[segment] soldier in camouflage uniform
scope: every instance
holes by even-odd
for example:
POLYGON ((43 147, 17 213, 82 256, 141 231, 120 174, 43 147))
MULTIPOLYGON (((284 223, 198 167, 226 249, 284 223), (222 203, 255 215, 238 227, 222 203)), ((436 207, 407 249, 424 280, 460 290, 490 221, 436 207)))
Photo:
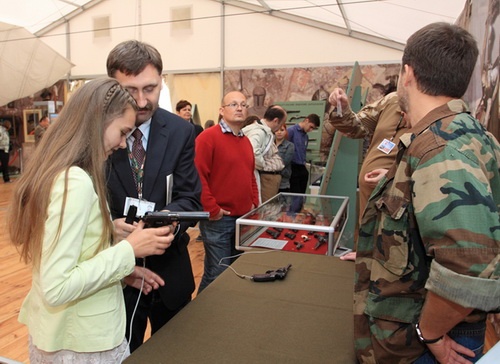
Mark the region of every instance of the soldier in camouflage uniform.
POLYGON ((370 137, 370 144, 367 150, 359 175, 358 183, 359 187, 359 215, 361 217, 369 197, 375 186, 370 180, 365 180, 365 175, 370 172, 383 169, 388 170, 393 163, 397 152, 397 145, 399 141, 399 137, 407 131, 406 122, 400 109, 398 103, 397 93, 393 92, 370 104, 362 108, 358 113, 354 113, 351 109, 348 102, 347 96, 342 89, 337 88, 330 94, 330 102, 335 106, 338 99, 342 104, 342 115, 337 115, 337 111, 333 110, 329 117, 329 122, 339 131, 349 138, 358 139, 370 137), (395 144, 391 150, 379 148, 386 140, 395 144))
POLYGON ((476 361, 481 354, 484 338, 486 313, 500 309, 499 257, 500 233, 500 144, 467 111, 466 105, 459 99, 466 89, 478 55, 477 46, 471 35, 459 27, 437 22, 424 27, 409 38, 404 53, 398 88, 399 103, 411 126, 409 132, 400 137, 400 149, 395 163, 373 192, 363 216, 357 251, 354 314, 356 356, 361 363, 405 363, 450 362, 467 363, 476 361))

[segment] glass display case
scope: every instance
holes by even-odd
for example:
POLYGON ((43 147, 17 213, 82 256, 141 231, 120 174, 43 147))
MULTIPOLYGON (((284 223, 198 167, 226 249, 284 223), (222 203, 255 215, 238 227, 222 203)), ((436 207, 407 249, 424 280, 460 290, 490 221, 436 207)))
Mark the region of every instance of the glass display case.
POLYGON ((255 209, 236 220, 236 249, 240 250, 261 249, 270 249, 339 256, 351 250, 338 245, 348 218, 348 197, 286 193, 280 193, 255 209))

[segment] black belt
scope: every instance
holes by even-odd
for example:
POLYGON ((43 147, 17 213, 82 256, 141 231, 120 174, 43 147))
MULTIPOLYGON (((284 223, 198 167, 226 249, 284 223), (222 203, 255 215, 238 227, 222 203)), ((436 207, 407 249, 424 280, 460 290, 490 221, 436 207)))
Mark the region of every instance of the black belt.
POLYGON ((281 171, 259 171, 260 174, 267 174, 276 175, 281 174, 281 171))

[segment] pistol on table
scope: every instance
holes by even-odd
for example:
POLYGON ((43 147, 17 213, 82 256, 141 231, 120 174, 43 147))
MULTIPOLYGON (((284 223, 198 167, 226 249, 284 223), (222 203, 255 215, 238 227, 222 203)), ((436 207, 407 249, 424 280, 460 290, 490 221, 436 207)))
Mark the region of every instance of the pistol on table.
POLYGON ((283 280, 286 276, 288 271, 292 265, 290 264, 289 264, 285 267, 279 268, 275 270, 269 270, 264 274, 256 274, 252 275, 252 280, 256 282, 265 282, 279 280, 283 280))

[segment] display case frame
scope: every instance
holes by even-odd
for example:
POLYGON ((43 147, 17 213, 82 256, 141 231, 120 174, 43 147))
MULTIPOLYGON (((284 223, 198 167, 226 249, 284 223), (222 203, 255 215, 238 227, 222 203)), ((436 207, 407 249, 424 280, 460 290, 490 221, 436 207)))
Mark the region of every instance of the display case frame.
POLYGON ((279 193, 271 199, 236 220, 236 250, 270 249, 340 256, 350 250, 339 245, 348 218, 349 198, 344 196, 335 196, 287 193, 279 193))
POLYGON ((23 112, 23 117, 24 139, 25 142, 35 142, 34 131, 35 129, 41 119, 42 115, 42 109, 24 109, 23 112))

